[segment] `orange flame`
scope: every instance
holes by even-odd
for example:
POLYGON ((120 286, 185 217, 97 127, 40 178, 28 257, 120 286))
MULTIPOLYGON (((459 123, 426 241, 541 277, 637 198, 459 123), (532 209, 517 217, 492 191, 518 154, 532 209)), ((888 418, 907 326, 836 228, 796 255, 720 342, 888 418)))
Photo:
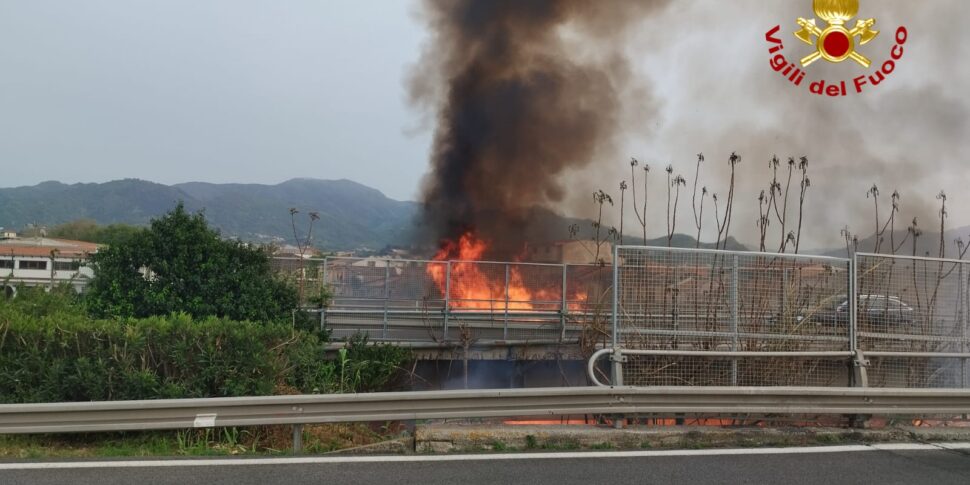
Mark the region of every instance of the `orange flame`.
MULTIPOLYGON (((452 308, 473 310, 526 311, 535 310, 535 302, 548 302, 552 304, 561 300, 562 288, 530 289, 524 283, 520 268, 513 265, 508 268, 508 288, 506 288, 506 274, 494 275, 485 274, 480 263, 488 248, 488 243, 469 231, 465 233, 457 241, 447 241, 433 258, 436 262, 452 260, 449 286, 446 266, 441 264, 428 264, 427 273, 433 280, 443 294, 450 290, 449 300, 452 308)), ((585 300, 585 295, 574 295, 571 300, 585 300)))

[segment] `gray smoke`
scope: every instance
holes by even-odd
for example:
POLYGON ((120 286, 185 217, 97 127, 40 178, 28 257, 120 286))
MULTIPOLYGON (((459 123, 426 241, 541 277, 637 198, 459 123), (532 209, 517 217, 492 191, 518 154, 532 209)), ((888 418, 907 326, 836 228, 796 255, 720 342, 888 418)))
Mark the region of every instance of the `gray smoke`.
MULTIPOLYGON (((655 124, 660 127, 652 136, 627 144, 630 153, 653 162, 654 189, 651 200, 654 235, 663 233, 665 195, 661 169, 668 163, 690 180, 694 174, 695 153, 702 151, 707 155, 700 182, 723 197, 727 191, 728 155, 735 150, 745 158, 739 168, 735 218, 731 232, 749 245, 757 241, 757 196, 770 182, 768 162, 775 153, 781 158, 808 156, 812 183, 805 212, 804 248, 839 246, 839 230, 846 225, 862 238, 873 233, 872 202, 865 193, 875 182, 881 189, 881 216, 885 219, 894 188, 902 193, 900 223, 904 226, 916 216, 925 230, 938 226, 938 202, 934 197, 942 189, 950 195, 950 226, 970 224, 970 213, 958 208, 967 201, 961 190, 970 180, 962 155, 968 149, 966 88, 970 86, 970 70, 961 60, 970 41, 970 34, 963 27, 970 19, 970 10, 958 0, 917 1, 861 1, 860 18, 876 17, 880 37, 859 49, 874 61, 869 70, 850 62, 835 65, 821 61, 809 67, 805 84, 797 89, 770 68, 765 32, 779 24, 787 58, 795 62, 813 50, 793 37, 796 17, 813 17, 811 1, 767 3, 754 0, 723 2, 695 0, 683 2, 644 23, 634 44, 663 46, 645 54, 640 65, 643 75, 659 84, 667 102, 655 124), (819 97, 806 91, 809 80, 848 80, 872 72, 889 56, 897 26, 905 25, 910 33, 903 58, 886 81, 861 95, 838 98, 819 97)), ((629 177, 629 167, 618 159, 599 182, 614 191, 617 177, 629 177)), ((683 205, 678 228, 692 225, 689 205, 683 205)), ((768 236, 778 244, 780 226, 774 222, 768 236)), ((712 219, 705 220, 705 234, 712 239, 712 219)))
MULTIPOLYGON (((970 84, 970 66, 961 62, 970 43, 970 12, 961 1, 862 0, 859 18, 876 17, 880 37, 859 49, 875 63, 869 70, 850 62, 834 65, 821 61, 811 66, 804 86, 796 88, 770 68, 765 32, 781 24, 787 59, 796 61, 813 50, 793 37, 796 17, 813 17, 811 0, 788 2, 689 0, 666 2, 497 1, 493 2, 436 0, 423 3, 434 36, 412 82, 413 99, 430 112, 437 126, 431 171, 425 185, 426 220, 444 237, 473 225, 492 235, 507 234, 507 228, 530 224, 526 209, 537 204, 568 215, 591 216, 595 208, 588 195, 601 187, 619 200, 619 181, 629 178, 629 155, 652 165, 648 219, 650 236, 665 234, 666 194, 664 167, 668 164, 692 182, 696 152, 706 153, 700 184, 726 197, 731 151, 741 154, 732 235, 749 244, 757 243, 757 195, 770 184, 770 157, 808 156, 812 183, 805 212, 802 248, 838 246, 843 225, 863 237, 872 233, 872 202, 865 193, 874 182, 881 188, 883 218, 894 188, 902 194, 900 226, 918 217, 924 230, 938 226, 936 193, 945 189, 950 196, 950 227, 970 223, 962 188, 970 183, 963 156, 968 150, 966 89, 970 84), (816 79, 845 80, 873 72, 889 56, 897 26, 905 25, 910 33, 904 57, 883 84, 844 98, 820 97, 807 92, 807 83, 816 79), (500 83, 525 81, 532 91, 520 98, 491 98, 500 83), (531 82, 550 77, 563 81, 551 92, 531 82), (562 125, 586 114, 594 114, 589 120, 562 125)), ((677 232, 693 233, 689 185, 681 197, 677 232)), ((704 239, 714 240, 713 206, 706 200, 704 239)), ((640 232, 630 206, 627 191, 626 233, 640 232)), ((788 210, 793 221, 797 195, 797 173, 788 210)), ((776 246, 780 228, 776 222, 768 230, 776 246)), ((616 208, 605 223, 620 226, 616 208)))

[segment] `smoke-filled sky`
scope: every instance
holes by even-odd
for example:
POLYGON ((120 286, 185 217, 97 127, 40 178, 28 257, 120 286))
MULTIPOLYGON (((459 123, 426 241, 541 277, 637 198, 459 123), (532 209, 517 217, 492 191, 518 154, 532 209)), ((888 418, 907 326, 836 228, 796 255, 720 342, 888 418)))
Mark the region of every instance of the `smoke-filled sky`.
MULTIPOLYGON (((293 177, 348 178, 376 187, 394 198, 419 200, 422 176, 430 165, 437 112, 433 101, 414 102, 414 70, 430 57, 445 57, 446 47, 435 44, 429 7, 421 0, 382 1, 148 0, 37 1, 0 2, 0 187, 34 184, 44 180, 95 182, 131 176, 166 183, 194 180, 273 183, 293 177)), ((904 23, 910 32, 904 57, 884 83, 862 95, 830 100, 793 87, 769 67, 765 32, 778 23, 790 60, 812 51, 793 37, 796 17, 812 17, 811 1, 677 0, 661 7, 641 10, 613 35, 607 51, 630 72, 618 95, 620 128, 592 152, 594 159, 562 174, 563 197, 552 204, 559 212, 588 216, 594 208, 589 194, 600 187, 619 199, 618 181, 629 176, 629 156, 651 164, 650 213, 651 234, 662 234, 666 199, 663 167, 669 163, 692 182, 696 153, 706 154, 700 184, 725 197, 729 153, 741 154, 732 234, 756 241, 757 195, 769 182, 768 159, 808 156, 812 183, 806 208, 806 237, 812 247, 836 244, 843 224, 867 235, 872 224, 866 190, 875 182, 882 190, 884 208, 893 189, 902 192, 902 221, 919 215, 922 227, 931 227, 940 188, 950 194, 950 226, 970 224, 966 190, 970 175, 963 157, 968 152, 967 119, 970 68, 963 62, 970 47, 970 5, 960 0, 861 0, 860 17, 875 17, 881 36, 859 50, 878 63, 888 57, 896 27, 904 23)), ((604 50, 603 39, 572 22, 555 31, 586 66, 604 50)), ((853 64, 828 65, 822 61, 812 66, 807 79, 848 79, 869 72, 853 64)), ((690 185, 682 193, 677 229, 691 232, 690 185)), ((597 5, 624 4, 621 0, 607 0, 597 5)))

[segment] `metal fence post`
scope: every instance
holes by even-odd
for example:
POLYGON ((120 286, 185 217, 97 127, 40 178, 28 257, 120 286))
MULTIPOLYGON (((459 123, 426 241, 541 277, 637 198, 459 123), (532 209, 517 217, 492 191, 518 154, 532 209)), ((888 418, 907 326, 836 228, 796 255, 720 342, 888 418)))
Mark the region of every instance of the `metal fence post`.
POLYGON ((451 271, 451 261, 446 261, 446 277, 444 301, 443 328, 443 338, 446 342, 448 339, 449 321, 450 305, 451 271))
POLYGON ((509 311, 510 297, 509 293, 510 275, 510 268, 508 262, 505 265, 505 281, 504 285, 505 290, 504 301, 505 301, 504 316, 503 339, 508 339, 509 327, 509 311))
MULTIPOLYGON (((967 340, 967 286, 964 280, 963 270, 964 264, 961 263, 958 267, 960 270, 958 274, 959 282, 959 295, 956 297, 959 302, 959 309, 960 333, 963 338, 961 344, 963 353, 970 352, 970 344, 967 340)), ((964 388, 970 387, 970 377, 966 374, 970 374, 970 368, 967 367, 968 360, 964 357, 960 362, 962 382, 961 383, 964 388)))
POLYGON ((613 252, 612 298, 612 312, 611 316, 612 322, 612 340, 614 349, 618 349, 619 341, 618 314, 618 301, 620 292, 618 287, 619 275, 619 252, 620 246, 615 246, 613 252))
POLYGON ((624 386, 623 365, 628 359, 623 354, 622 349, 618 348, 614 348, 613 352, 611 355, 611 368, 612 372, 611 381, 614 386, 624 386))
POLYGON ((390 266, 390 261, 385 261, 385 279, 384 283, 383 322, 382 338, 387 340, 388 334, 388 329, 389 321, 388 323, 389 288, 390 266))
POLYGON ((858 283, 858 255, 853 252, 849 265, 848 272, 848 289, 849 293, 848 297, 850 314, 848 323, 850 351, 854 352, 858 350, 857 333, 857 317, 858 283))
MULTIPOLYGON (((323 262, 323 266, 321 278, 321 291, 327 288, 327 268, 329 260, 329 257, 325 257, 323 262)), ((320 324, 320 328, 321 332, 325 330, 326 324, 326 315, 330 302, 324 302, 324 306, 321 309, 320 324)), ((332 299, 334 295, 330 295, 331 299, 332 299)))
MULTIPOLYGON (((730 291, 731 315, 732 351, 739 351, 739 256, 735 254, 732 261, 732 271, 730 291)), ((738 386, 738 363, 736 358, 731 360, 731 378, 732 386, 738 386)))
POLYGON ((568 265, 563 263, 562 268, 562 285, 560 318, 561 334, 561 340, 565 340, 566 336, 566 322, 568 310, 567 290, 567 273, 568 265))

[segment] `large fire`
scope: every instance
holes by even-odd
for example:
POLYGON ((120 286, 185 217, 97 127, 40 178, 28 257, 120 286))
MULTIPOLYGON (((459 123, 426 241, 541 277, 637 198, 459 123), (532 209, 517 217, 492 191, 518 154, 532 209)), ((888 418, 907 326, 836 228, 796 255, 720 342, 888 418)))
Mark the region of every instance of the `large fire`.
MULTIPOLYGON (((537 289, 531 289, 525 285, 521 268, 516 265, 509 265, 507 277, 503 269, 502 274, 487 274, 483 270, 484 266, 480 264, 489 247, 487 242, 469 231, 465 233, 456 241, 446 241, 434 257, 434 261, 451 261, 450 284, 447 266, 442 264, 428 264, 427 274, 431 277, 443 295, 450 290, 449 300, 451 308, 475 310, 524 311, 536 310, 536 302, 544 302, 553 305, 562 299, 562 286, 537 289)), ((570 302, 585 301, 585 295, 576 294, 570 296, 570 302)))

